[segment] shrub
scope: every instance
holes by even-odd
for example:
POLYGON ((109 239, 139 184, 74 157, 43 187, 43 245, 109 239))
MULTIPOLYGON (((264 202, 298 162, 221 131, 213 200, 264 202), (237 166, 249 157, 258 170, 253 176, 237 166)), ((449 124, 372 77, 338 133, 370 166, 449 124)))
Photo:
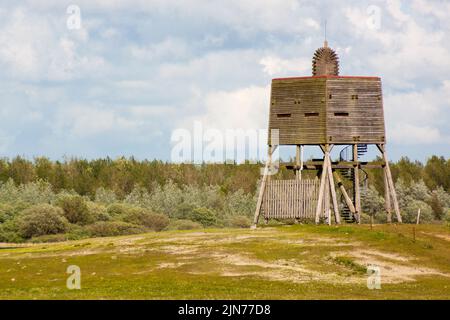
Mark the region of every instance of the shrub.
POLYGON ((232 227, 245 228, 249 228, 251 225, 252 224, 251 219, 246 216, 242 216, 241 215, 237 216, 234 216, 230 218, 229 222, 232 227))
POLYGON ((106 222, 104 221, 100 221, 86 227, 86 231, 87 230, 90 236, 99 237, 103 237, 123 235, 142 233, 146 231, 143 227, 128 223, 120 221, 110 221, 106 222))
POLYGON ((167 227, 169 223, 169 218, 162 214, 156 214, 149 210, 144 208, 140 208, 136 207, 136 208, 129 209, 126 213, 122 218, 123 221, 137 225, 141 225, 156 231, 160 231, 167 227))
POLYGON ((418 200, 413 200, 404 207, 402 211, 402 217, 404 221, 404 222, 411 223, 416 223, 418 210, 420 209, 421 210, 420 217, 420 222, 422 223, 431 222, 433 219, 432 208, 426 203, 422 201, 418 200))
POLYGON ((0 242, 4 242, 15 243, 23 242, 23 238, 20 236, 16 222, 13 220, 8 220, 7 222, 0 224, 0 242))
POLYGON ((49 203, 54 200, 55 195, 52 190, 52 186, 47 181, 39 180, 16 186, 13 180, 10 178, 6 183, 0 183, 0 201, 4 203, 14 203, 14 204, 22 202, 27 204, 28 206, 30 205, 42 203, 49 203))
POLYGON ((61 209, 48 204, 42 204, 38 205, 35 205, 23 211, 19 224, 19 230, 21 235, 25 238, 30 238, 34 236, 38 236, 45 235, 63 233, 68 229, 68 222, 63 216, 63 212, 61 209))
POLYGON ((31 205, 35 204, 44 203, 50 203, 55 199, 55 195, 52 189, 52 185, 46 181, 40 180, 35 181, 27 183, 28 184, 23 184, 18 187, 19 194, 20 200, 31 205))
POLYGON ((76 195, 67 195, 59 199, 58 199, 56 204, 63 209, 63 213, 67 220, 72 223, 83 225, 87 224, 93 221, 88 208, 86 202, 83 197, 76 195))
POLYGON ((204 226, 210 226, 214 225, 217 221, 215 212, 210 209, 202 207, 192 210, 189 217, 191 221, 192 220, 200 223, 204 226))
POLYGON ((225 205, 225 210, 228 215, 232 215, 251 216, 254 212, 256 208, 256 199, 254 199, 253 195, 244 193, 243 189, 227 195, 225 205))
POLYGON ((68 241, 69 240, 77 240, 89 237, 89 232, 87 231, 85 226, 82 226, 74 224, 70 224, 66 234, 65 235, 68 241))
POLYGON ((97 189, 95 195, 95 201, 100 203, 108 205, 113 203, 116 202, 116 194, 111 190, 101 187, 97 189))
POLYGON ((375 217, 377 214, 385 212, 384 211, 384 199, 380 196, 378 192, 375 188, 374 186, 370 186, 367 188, 362 188, 361 195, 362 199, 363 197, 362 206, 363 212, 368 214, 369 216, 372 215, 375 217))
POLYGON ((447 209, 447 211, 445 215, 444 220, 448 223, 446 224, 450 225, 450 209, 447 209))
POLYGON ((193 205, 185 203, 180 203, 176 208, 176 209, 172 215, 171 218, 179 219, 183 220, 189 220, 189 219, 192 215, 192 213, 195 208, 193 205))
POLYGON ((189 220, 183 219, 179 219, 181 220, 175 220, 170 222, 169 226, 166 228, 169 230, 190 230, 203 228, 203 227, 200 223, 189 220))
POLYGON ((111 220, 111 217, 108 212, 106 207, 104 205, 97 203, 89 201, 90 202, 87 202, 88 211, 90 216, 93 221, 107 221, 111 220))
POLYGON ((135 207, 132 206, 128 204, 118 203, 113 203, 107 207, 107 213, 113 218, 124 216, 126 216, 129 211, 135 207))
POLYGON ((172 218, 176 217, 177 208, 183 201, 183 192, 174 182, 170 180, 162 186, 156 185, 154 186, 148 202, 151 207, 150 208, 156 212, 164 213, 165 214, 172 218))
POLYGON ((125 197, 124 202, 125 203, 136 206, 147 208, 151 208, 151 199, 150 195, 146 189, 140 186, 136 185, 130 193, 125 197))
POLYGON ((46 243, 61 242, 69 240, 66 234, 53 234, 51 235, 44 235, 31 238, 30 242, 33 243, 46 243))
POLYGON ((4 223, 9 220, 13 218, 15 214, 15 211, 12 205, 8 204, 0 204, 0 223, 4 223))

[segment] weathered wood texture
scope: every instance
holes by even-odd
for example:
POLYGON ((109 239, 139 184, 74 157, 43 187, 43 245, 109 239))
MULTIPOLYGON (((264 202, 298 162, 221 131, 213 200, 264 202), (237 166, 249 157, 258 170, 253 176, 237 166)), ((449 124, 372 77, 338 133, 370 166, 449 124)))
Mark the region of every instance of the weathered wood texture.
POLYGON ((374 77, 345 77, 322 76, 313 77, 274 79, 272 83, 269 129, 280 129, 280 145, 310 145, 330 143, 337 144, 368 143, 368 144, 385 143, 385 133, 382 94, 381 79, 374 77))
POLYGON ((327 80, 327 102, 326 106, 327 112, 327 138, 330 143, 347 143, 349 144, 357 142, 368 143, 384 143, 385 139, 385 133, 383 109, 381 80, 353 79, 349 79, 331 79, 327 80))
MULTIPOLYGON (((316 210, 319 190, 319 180, 306 179, 300 180, 292 179, 294 180, 277 180, 267 181, 263 201, 263 210, 265 219, 269 219, 273 218, 278 219, 292 219, 307 220, 314 219, 316 210)), ((321 218, 325 218, 326 217, 324 213, 322 213, 321 218)))
POLYGON ((326 84, 323 78, 310 78, 299 80, 293 80, 273 81, 272 88, 269 124, 269 129, 279 129, 279 141, 280 145, 291 145, 320 143, 326 140, 325 131, 325 98, 326 84))

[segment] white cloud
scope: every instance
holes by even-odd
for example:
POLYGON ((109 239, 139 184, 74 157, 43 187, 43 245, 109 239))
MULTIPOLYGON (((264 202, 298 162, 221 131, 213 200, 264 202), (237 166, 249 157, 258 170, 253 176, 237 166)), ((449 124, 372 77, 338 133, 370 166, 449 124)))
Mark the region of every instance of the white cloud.
POLYGON ((448 120, 450 116, 450 81, 444 81, 440 87, 416 92, 396 93, 385 96, 385 110, 388 136, 396 143, 413 145, 430 144, 450 144, 450 131, 448 125, 448 120))
POLYGON ((295 73, 302 75, 311 74, 311 60, 304 58, 288 59, 284 59, 274 56, 265 56, 260 60, 260 64, 264 66, 264 72, 271 76, 275 75, 280 76, 295 73))
POLYGON ((182 58, 186 58, 188 54, 189 50, 187 44, 183 40, 172 38, 166 38, 166 39, 158 43, 145 46, 132 46, 130 49, 132 56, 139 59, 146 60, 162 59, 169 60, 182 58))
POLYGON ((86 29, 69 32, 62 23, 62 19, 45 18, 26 8, 18 7, 12 9, 10 13, 0 15, 1 20, 0 25, 2 29, 0 33, 0 64, 4 65, 6 71, 10 72, 13 77, 30 80, 65 80, 84 75, 100 70, 105 64, 103 58, 95 55, 85 55, 78 52, 79 44, 84 43, 89 39, 86 29), (55 28, 55 23, 60 20, 60 29, 55 28))
MULTIPOLYGON (((329 43, 340 55, 342 74, 380 75, 383 80, 388 141, 396 143, 411 143, 425 154, 421 146, 449 140, 450 96, 450 37, 450 2, 416 0, 408 1, 343 1, 251 0, 151 0, 76 0, 82 15, 82 30, 70 31, 66 28, 67 5, 58 0, 24 0, 19 3, 3 1, 0 7, 0 88, 2 124, 9 136, 24 139, 9 145, 10 152, 24 154, 30 149, 45 153, 69 149, 68 140, 96 141, 109 134, 126 135, 134 142, 117 147, 143 154, 133 143, 150 132, 159 132, 200 119, 207 125, 219 128, 267 128, 269 84, 272 77, 311 75, 311 60, 314 50, 322 45, 323 33, 321 26, 327 17, 329 43), (379 29, 368 27, 368 6, 377 5, 381 11, 381 24, 379 29), (36 135, 57 137, 40 149, 26 140, 34 141, 36 135)), ((164 149, 154 151, 153 156, 164 158, 164 149)), ((161 137, 162 145, 167 144, 164 133, 161 137)), ((92 143, 92 149, 103 148, 92 143)), ((80 151, 86 143, 79 143, 80 151)))
POLYGON ((391 130, 390 134, 391 134, 390 138, 397 144, 413 145, 421 144, 419 145, 428 144, 436 144, 445 142, 446 144, 449 140, 445 141, 441 135, 439 129, 427 126, 418 126, 410 124, 404 123, 400 123, 391 130))
MULTIPOLYGON (((448 41, 448 30, 433 28, 418 20, 417 16, 423 12, 414 12, 404 10, 405 2, 395 1, 385 1, 381 11, 381 23, 380 28, 368 28, 367 23, 368 16, 364 7, 358 6, 347 7, 344 12, 348 20, 353 27, 355 33, 361 42, 359 46, 367 51, 366 64, 366 69, 371 69, 382 75, 391 86, 401 89, 412 89, 421 85, 416 81, 427 81, 446 76, 450 71, 450 47, 448 41)), ((358 54, 365 53, 361 49, 358 54)), ((416 9, 421 8, 416 5, 416 9)))
POLYGON ((202 122, 206 128, 222 130, 231 129, 263 129, 267 127, 268 119, 270 86, 264 87, 251 86, 246 88, 230 91, 216 91, 210 92, 204 96, 203 103, 203 114, 196 114, 181 122, 187 125, 197 120, 202 122))

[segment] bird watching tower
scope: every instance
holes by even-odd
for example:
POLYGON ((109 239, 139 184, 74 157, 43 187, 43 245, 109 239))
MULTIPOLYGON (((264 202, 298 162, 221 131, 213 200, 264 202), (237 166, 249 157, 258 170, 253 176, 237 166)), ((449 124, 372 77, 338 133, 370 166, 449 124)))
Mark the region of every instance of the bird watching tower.
POLYGON ((339 59, 335 51, 331 49, 326 40, 323 46, 315 51, 312 62, 312 76, 273 79, 271 89, 269 124, 268 157, 262 181, 255 214, 254 225, 258 223, 261 213, 266 221, 272 218, 281 219, 312 219, 317 223, 323 221, 331 224, 333 214, 335 223, 348 222, 360 222, 361 208, 361 189, 367 186, 365 168, 378 168, 384 170, 385 193, 387 220, 391 222, 391 212, 393 207, 398 222, 402 222, 386 151, 386 139, 383 106, 382 86, 380 77, 346 76, 339 76, 339 59), (295 170, 295 180, 276 180, 271 177, 272 155, 279 145, 297 146, 295 163, 285 164, 288 169, 295 170), (302 158, 302 150, 304 146, 319 146, 323 153, 323 158, 304 162, 302 158), (373 162, 361 162, 360 157, 367 152, 368 145, 375 145, 381 153, 381 161, 373 162), (308 169, 318 171, 317 179, 302 179, 301 172, 308 169), (333 148, 341 148, 339 161, 331 161, 330 153, 333 148), (352 188, 347 190, 345 186, 351 182, 352 188), (278 135, 274 139, 274 131, 278 135))

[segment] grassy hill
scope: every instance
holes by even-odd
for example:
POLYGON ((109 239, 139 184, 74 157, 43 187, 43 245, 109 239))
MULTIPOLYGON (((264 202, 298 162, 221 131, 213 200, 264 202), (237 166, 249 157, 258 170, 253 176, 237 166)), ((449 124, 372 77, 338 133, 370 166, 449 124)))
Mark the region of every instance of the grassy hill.
POLYGON ((91 239, 51 244, 16 245, 0 244, 0 299, 367 299, 450 299, 450 230, 447 226, 429 225, 377 225, 371 230, 370 226, 342 226, 338 227, 303 225, 263 227, 256 230, 238 229, 220 229, 165 232, 119 237, 91 239), (67 290, 66 285, 67 275, 66 270, 69 265, 78 265, 81 269, 81 290, 67 290), (368 290, 366 266, 373 264, 381 267, 381 290, 368 290))

